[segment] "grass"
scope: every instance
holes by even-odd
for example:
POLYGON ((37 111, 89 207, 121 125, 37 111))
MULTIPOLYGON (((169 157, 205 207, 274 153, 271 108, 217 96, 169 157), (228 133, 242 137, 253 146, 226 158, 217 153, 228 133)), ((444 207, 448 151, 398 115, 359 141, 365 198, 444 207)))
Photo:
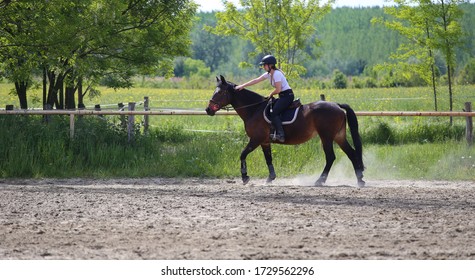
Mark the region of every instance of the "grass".
MULTIPOLYGON (((87 115, 77 120, 75 139, 69 139, 69 122, 67 117, 56 116, 46 125, 39 116, 0 116, 0 178, 85 177, 97 178, 120 177, 183 177, 234 178, 240 176, 239 154, 248 141, 244 133, 242 120, 235 116, 154 116, 150 118, 152 129, 148 135, 139 135, 134 143, 128 143, 126 132, 119 127, 119 118, 110 116, 105 120, 87 115)), ((359 117, 360 129, 364 143, 365 176, 369 179, 406 179, 475 180, 475 149, 466 145, 464 141, 465 118, 454 118, 454 125, 450 126, 447 118, 409 117, 359 117)), ((325 93, 327 100, 350 104, 355 110, 374 111, 382 110, 419 111, 432 111, 431 89, 416 88, 412 89, 359 89, 315 91, 303 90, 296 92, 304 103, 319 99, 319 94, 325 93)), ((109 104, 112 109, 120 102, 140 101, 145 96, 149 96, 153 110, 160 108, 180 108, 204 110, 213 90, 137 88, 117 91, 102 88, 102 95, 86 102, 86 107, 91 108, 96 104, 109 104)), ((274 166, 279 177, 290 177, 301 175, 318 176, 324 165, 324 156, 318 138, 305 144, 297 146, 273 146, 274 166)), ((337 158, 329 178, 342 178, 354 179, 351 163, 337 147, 337 158)), ((248 170, 250 176, 264 178, 268 172, 262 152, 258 149, 248 156, 248 170)), ((455 108, 460 111, 464 102, 472 100, 475 87, 459 87, 455 108)), ((8 85, 0 83, 0 104, 18 104, 16 97, 6 94, 8 85)), ((34 100, 39 93, 32 91, 29 102, 32 107, 40 107, 34 100)), ((141 117, 137 117, 137 127, 140 127, 141 117)), ((442 97, 439 106, 446 106, 442 97)))

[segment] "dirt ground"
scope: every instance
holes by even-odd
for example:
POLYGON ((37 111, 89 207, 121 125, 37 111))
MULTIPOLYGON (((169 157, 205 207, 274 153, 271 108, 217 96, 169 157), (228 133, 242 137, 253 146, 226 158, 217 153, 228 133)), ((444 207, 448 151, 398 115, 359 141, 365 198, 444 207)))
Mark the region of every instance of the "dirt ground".
POLYGON ((244 186, 238 180, 176 179, 148 178, 144 179, 89 180, 79 179, 57 180, 52 179, 34 180, 0 180, 0 259, 240 259, 475 259, 475 182, 415 181, 368 181, 365 188, 354 187, 356 182, 330 182, 326 187, 311 187, 307 179, 277 179, 273 185, 265 185, 264 180, 254 179, 251 184, 244 186))

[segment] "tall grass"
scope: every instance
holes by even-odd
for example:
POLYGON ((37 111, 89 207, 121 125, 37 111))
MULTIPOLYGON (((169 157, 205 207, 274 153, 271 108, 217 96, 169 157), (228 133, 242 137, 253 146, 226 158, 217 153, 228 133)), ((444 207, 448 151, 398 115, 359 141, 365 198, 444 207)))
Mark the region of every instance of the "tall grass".
MULTIPOLYGON (((56 116, 46 124, 40 117, 28 116, 0 116, 0 130, 6 132, 0 135, 0 178, 17 177, 37 178, 46 177, 88 177, 97 178, 120 177, 239 177, 239 155, 248 140, 244 133, 237 132, 221 133, 207 133, 187 131, 170 123, 152 131, 146 135, 138 135, 133 143, 128 143, 126 133, 111 120, 105 120, 95 117, 83 117, 76 122, 76 138, 69 139, 67 118, 56 116)), ((367 167, 366 177, 372 179, 397 179, 410 178, 475 180, 475 149, 466 147, 465 143, 455 140, 437 141, 410 141, 402 145, 375 144, 365 145, 364 158, 367 167)), ((273 145, 274 165, 279 176, 311 175, 316 177, 324 166, 324 156, 318 139, 299 146, 273 145)), ((251 176, 263 177, 267 176, 267 169, 263 155, 259 149, 248 156, 248 168, 251 176)), ((350 162, 337 147, 337 160, 330 176, 334 178, 354 178, 350 162)))

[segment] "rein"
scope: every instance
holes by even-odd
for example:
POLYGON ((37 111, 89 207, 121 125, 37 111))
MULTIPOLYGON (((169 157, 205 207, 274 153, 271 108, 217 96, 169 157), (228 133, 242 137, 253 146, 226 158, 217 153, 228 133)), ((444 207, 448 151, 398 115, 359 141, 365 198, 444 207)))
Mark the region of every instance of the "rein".
POLYGON ((266 98, 265 100, 255 103, 247 105, 241 106, 237 108, 234 108, 235 110, 242 109, 258 105, 267 101, 266 98))

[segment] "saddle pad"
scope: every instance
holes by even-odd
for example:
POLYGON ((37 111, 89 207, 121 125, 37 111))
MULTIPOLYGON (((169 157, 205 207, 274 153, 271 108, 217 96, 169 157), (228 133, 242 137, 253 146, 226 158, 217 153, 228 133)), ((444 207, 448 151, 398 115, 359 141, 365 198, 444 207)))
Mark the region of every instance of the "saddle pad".
MULTIPOLYGON (((280 117, 282 121, 282 125, 286 125, 291 124, 296 120, 298 113, 301 107, 300 105, 299 107, 290 109, 286 109, 280 116, 280 117)), ((268 105, 264 111, 263 115, 266 122, 270 124, 271 123, 270 118, 270 108, 268 105)))

